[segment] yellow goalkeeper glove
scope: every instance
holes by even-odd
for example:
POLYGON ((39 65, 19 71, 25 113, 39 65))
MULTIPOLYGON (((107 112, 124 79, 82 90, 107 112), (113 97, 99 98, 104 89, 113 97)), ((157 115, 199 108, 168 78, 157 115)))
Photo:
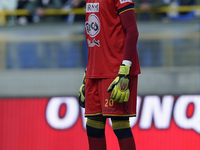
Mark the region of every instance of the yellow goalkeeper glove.
POLYGON ((85 73, 84 71, 83 82, 79 90, 79 105, 84 108, 85 108, 85 83, 86 79, 85 78, 86 72, 85 73))
POLYGON ((108 88, 107 92, 111 92, 110 98, 117 102, 122 103, 124 102, 128 102, 130 93, 129 88, 129 77, 130 67, 126 65, 121 65, 118 73, 118 77, 115 78, 113 82, 112 82, 108 88))

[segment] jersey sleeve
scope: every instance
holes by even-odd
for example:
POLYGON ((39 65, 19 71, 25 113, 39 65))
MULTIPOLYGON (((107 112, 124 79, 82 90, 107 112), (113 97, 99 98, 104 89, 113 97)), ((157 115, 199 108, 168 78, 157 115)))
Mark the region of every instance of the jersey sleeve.
POLYGON ((132 0, 114 0, 115 2, 115 6, 117 9, 118 10, 122 9, 122 8, 127 6, 131 4, 133 4, 134 6, 134 4, 132 0))
MULTIPOLYGON (((127 7, 130 9, 119 9, 121 10, 120 17, 122 25, 126 35, 124 49, 124 55, 123 60, 128 60, 132 62, 134 57, 137 55, 137 47, 136 47, 139 34, 138 32, 136 20, 135 15, 134 9, 133 11, 132 7, 127 7)), ((132 6, 130 5, 129 5, 128 6, 132 6)), ((126 7, 123 8, 126 8, 127 6, 126 7)))

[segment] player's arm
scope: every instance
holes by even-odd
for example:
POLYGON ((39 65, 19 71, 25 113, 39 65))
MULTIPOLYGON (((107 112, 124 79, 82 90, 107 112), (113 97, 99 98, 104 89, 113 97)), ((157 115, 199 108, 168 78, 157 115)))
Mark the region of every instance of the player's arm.
POLYGON ((136 53, 137 49, 136 46, 139 34, 138 32, 136 20, 134 8, 135 7, 131 4, 123 8, 118 11, 120 16, 121 22, 126 35, 124 51, 124 55, 123 60, 127 60, 132 62, 133 57, 136 53))
POLYGON ((116 77, 114 81, 109 86, 107 91, 110 92, 111 92, 110 98, 114 100, 115 101, 122 103, 123 102, 127 102, 129 98, 130 93, 129 88, 129 76, 130 68, 132 64, 132 58, 133 60, 135 53, 136 55, 136 45, 138 37, 138 31, 136 22, 135 13, 133 7, 133 5, 132 4, 123 8, 118 11, 119 13, 122 24, 124 30, 126 35, 125 42, 124 53, 122 65, 121 65, 118 73, 118 77, 116 77))

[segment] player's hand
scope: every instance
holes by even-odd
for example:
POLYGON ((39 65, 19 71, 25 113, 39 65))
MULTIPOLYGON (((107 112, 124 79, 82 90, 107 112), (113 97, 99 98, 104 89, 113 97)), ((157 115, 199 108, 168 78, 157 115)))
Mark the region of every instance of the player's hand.
POLYGON ((129 77, 130 67, 125 65, 121 65, 119 70, 118 77, 115 78, 113 82, 112 82, 108 88, 107 92, 111 92, 110 98, 115 101, 120 103, 127 102, 128 102, 130 93, 129 88, 129 77))
POLYGON ((85 71, 83 78, 83 82, 79 90, 79 105, 84 108, 85 108, 85 79, 86 81, 85 77, 86 73, 85 71))

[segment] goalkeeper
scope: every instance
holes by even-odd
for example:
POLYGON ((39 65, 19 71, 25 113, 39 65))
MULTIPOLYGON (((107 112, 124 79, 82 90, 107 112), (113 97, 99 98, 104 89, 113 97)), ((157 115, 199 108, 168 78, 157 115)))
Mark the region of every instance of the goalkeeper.
POLYGON ((81 107, 85 107, 85 115, 87 118, 86 126, 89 145, 90 150, 106 150, 105 125, 107 118, 111 118, 113 130, 118 139, 119 145, 121 150, 135 150, 136 148, 134 137, 130 128, 129 117, 136 117, 136 110, 137 90, 138 74, 140 74, 140 69, 138 55, 136 47, 138 36, 138 31, 135 16, 133 0, 110 0, 92 3, 92 0, 86 0, 86 9, 85 30, 87 43, 89 51, 88 58, 87 69, 84 75, 83 82, 79 91, 79 102, 81 107))

